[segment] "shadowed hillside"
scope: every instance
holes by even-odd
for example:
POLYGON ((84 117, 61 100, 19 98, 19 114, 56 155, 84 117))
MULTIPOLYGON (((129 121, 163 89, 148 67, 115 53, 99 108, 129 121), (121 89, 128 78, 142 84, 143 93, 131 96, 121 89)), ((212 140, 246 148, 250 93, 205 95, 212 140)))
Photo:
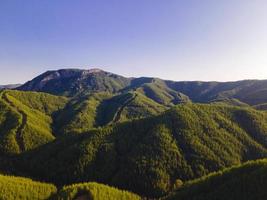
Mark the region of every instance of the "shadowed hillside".
POLYGON ((9 176, 0 175, 0 199, 5 200, 19 200, 17 199, 25 200, 29 199, 36 200, 75 200, 79 199, 102 200, 138 200, 142 199, 138 195, 111 187, 102 184, 94 183, 83 183, 66 186, 59 190, 52 184, 50 184, 34 181, 30 179, 21 177, 9 176))
POLYGON ((266 187, 267 181, 267 160, 261 160, 249 162, 241 166, 231 168, 215 173, 209 175, 193 181, 190 181, 167 198, 166 200, 215 200, 213 199, 220 200, 234 200, 238 199, 247 200, 261 200, 266 199, 267 193, 266 187))

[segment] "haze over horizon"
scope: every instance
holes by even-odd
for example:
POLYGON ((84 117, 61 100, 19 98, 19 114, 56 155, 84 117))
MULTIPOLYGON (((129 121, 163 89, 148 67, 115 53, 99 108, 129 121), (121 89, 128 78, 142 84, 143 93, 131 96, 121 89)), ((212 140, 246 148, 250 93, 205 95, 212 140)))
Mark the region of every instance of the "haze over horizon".
POLYGON ((159 0, 135 1, 112 0, 108 1, 66 1, 60 0, 55 2, 51 0, 45 1, 28 0, 27 2, 17 0, 11 1, 5 0, 0 2, 0 41, 1 45, 0 52, 0 84, 23 83, 48 70, 77 67, 82 69, 97 68, 128 77, 135 77, 146 76, 179 81, 187 80, 218 81, 231 81, 247 79, 267 79, 267 1, 261 0, 250 1, 246 0, 238 0, 234 1, 228 0, 217 2, 211 0, 197 1, 192 0, 186 1, 181 0, 164 2, 159 0))

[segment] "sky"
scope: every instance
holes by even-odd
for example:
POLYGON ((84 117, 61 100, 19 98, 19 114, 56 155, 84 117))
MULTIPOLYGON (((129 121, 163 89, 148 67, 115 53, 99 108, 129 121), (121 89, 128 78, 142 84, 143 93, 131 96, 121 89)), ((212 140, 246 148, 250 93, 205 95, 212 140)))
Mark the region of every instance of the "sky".
POLYGON ((67 68, 79 68, 83 69, 98 68, 129 77, 147 76, 180 81, 184 80, 223 81, 231 81, 245 79, 267 79, 267 0, 261 0, 112 0, 0 0, 0 84, 22 83, 48 70, 67 68))

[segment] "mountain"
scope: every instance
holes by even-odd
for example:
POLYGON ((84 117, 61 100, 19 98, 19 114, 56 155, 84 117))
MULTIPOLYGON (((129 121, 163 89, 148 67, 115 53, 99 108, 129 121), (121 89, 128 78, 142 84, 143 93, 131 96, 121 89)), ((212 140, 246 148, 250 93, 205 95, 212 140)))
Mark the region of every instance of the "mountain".
POLYGON ((5 89, 13 89, 18 87, 22 85, 20 84, 11 84, 7 85, 0 85, 0 90, 5 89))
POLYGON ((204 103, 215 101, 238 101, 241 103, 251 105, 259 105, 267 102, 267 80, 248 80, 232 82, 212 82, 190 81, 183 81, 181 82, 164 80, 157 78, 149 78, 145 77, 137 78, 128 78, 98 69, 81 70, 77 69, 61 69, 63 70, 52 71, 48 71, 17 88, 18 90, 31 91, 38 91, 50 93, 56 95, 74 96, 78 94, 89 94, 96 92, 122 93, 132 91, 137 91, 156 102, 166 106, 170 106, 189 101, 204 103))
POLYGON ((238 199, 247 200, 261 200, 266 199, 267 193, 266 189, 267 179, 267 159, 264 160, 252 161, 240 166, 236 166, 219 172, 214 173, 196 180, 190 181, 184 184, 184 186, 178 186, 180 187, 177 191, 170 195, 164 200, 215 200, 213 199, 220 200, 234 200, 238 199))
POLYGON ((52 71, 48 71, 19 87, 17 89, 21 90, 30 91, 34 91, 47 92, 52 94, 61 95, 72 96, 81 93, 85 93, 95 91, 100 91, 117 92, 123 88, 129 85, 130 81, 131 80, 118 75, 103 71, 99 69, 82 70, 76 69, 61 69, 63 70, 52 71))
MULTIPOLYGON (((267 100, 267 80, 248 80, 233 82, 179 82, 146 77, 134 78, 128 78, 98 69, 84 70, 68 69, 53 71, 48 71, 19 87, 11 90, 6 89, 0 91, 0 173, 15 176, 27 177, 33 180, 50 183, 57 189, 58 199, 75 199, 91 197, 97 199, 105 199, 107 193, 115 199, 148 198, 170 198, 178 196, 185 199, 190 197, 181 195, 180 191, 187 191, 186 185, 190 185, 190 181, 206 176, 210 173, 257 159, 267 158, 267 114, 266 110, 267 100), (105 191, 104 196, 99 195, 100 190, 105 191), (138 195, 126 192, 124 190, 133 192, 138 195)), ((189 190, 193 192, 195 187, 193 183, 189 190)), ((0 183, 6 178, 0 176, 0 183)), ((221 187, 218 182, 218 190, 218 195, 221 187)))

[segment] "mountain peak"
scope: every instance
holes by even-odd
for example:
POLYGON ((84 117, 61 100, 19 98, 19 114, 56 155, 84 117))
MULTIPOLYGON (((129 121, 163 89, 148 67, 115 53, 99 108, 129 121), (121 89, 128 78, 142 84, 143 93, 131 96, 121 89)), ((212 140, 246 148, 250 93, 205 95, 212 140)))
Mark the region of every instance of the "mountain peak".
POLYGON ((34 91, 39 91, 46 92, 59 95, 64 95, 71 96, 81 92, 106 91, 115 92, 129 85, 130 79, 124 77, 119 75, 104 71, 98 68, 84 69, 73 69, 63 69, 48 71, 40 75, 18 88, 19 90, 34 91))
POLYGON ((43 75, 44 76, 50 75, 53 74, 58 77, 67 77, 81 75, 86 75, 91 74, 104 72, 102 73, 109 73, 104 71, 98 68, 84 69, 68 68, 64 68, 66 69, 51 70, 47 71, 39 76, 39 77, 43 75))

